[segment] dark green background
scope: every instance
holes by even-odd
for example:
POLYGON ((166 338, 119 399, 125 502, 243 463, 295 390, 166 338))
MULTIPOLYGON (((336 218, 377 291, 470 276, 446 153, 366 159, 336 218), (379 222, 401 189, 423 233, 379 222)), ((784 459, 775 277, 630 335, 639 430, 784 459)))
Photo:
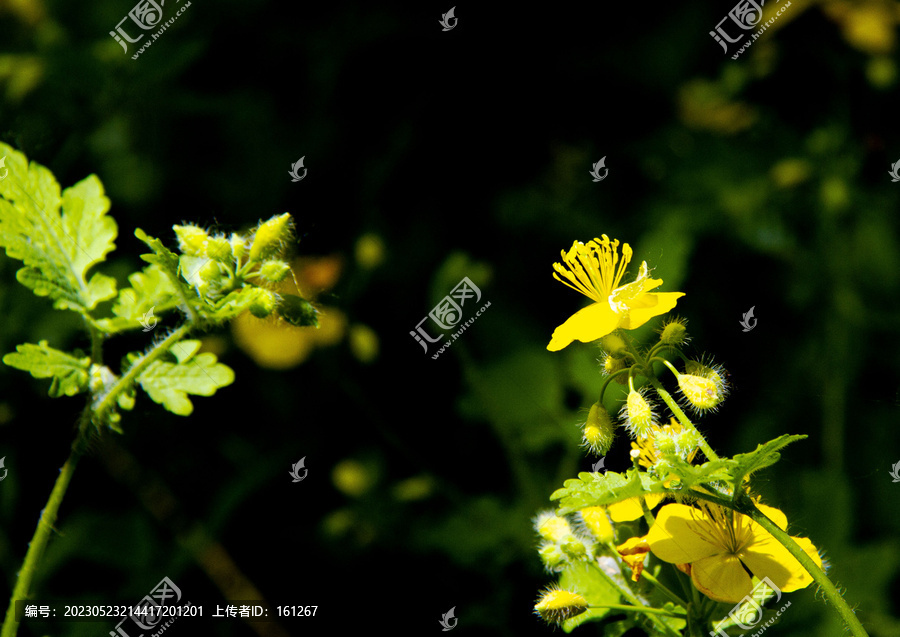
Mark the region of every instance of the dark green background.
MULTIPOLYGON (((167 574, 193 602, 222 603, 225 597, 178 539, 201 524, 269 601, 320 605, 316 617, 283 624, 288 634, 437 634, 441 615, 455 605, 459 633, 551 634, 530 611, 537 591, 553 579, 541 571, 531 519, 563 480, 591 467, 578 448, 579 426, 599 390, 596 347, 576 343, 558 354, 544 350, 553 329, 584 303, 550 276, 560 249, 604 233, 632 244, 637 265, 646 258, 667 291, 684 291, 676 312, 688 319, 693 353, 709 352, 729 370, 734 393, 699 425, 717 452, 731 456, 784 433, 809 434, 754 482, 765 501, 786 511, 794 534, 812 537, 872 636, 900 635, 899 487, 888 474, 899 457, 897 360, 900 275, 897 210, 900 187, 886 173, 900 155, 896 81, 873 82, 873 64, 890 70, 897 60, 896 46, 877 57, 845 38, 844 23, 819 5, 794 1, 779 24, 734 62, 707 34, 733 5, 714 2, 457 5, 458 27, 443 33, 437 20, 452 5, 198 0, 136 61, 106 35, 133 6, 132 1, 32 2, 45 13, 29 22, 0 1, 0 139, 53 170, 64 187, 96 172, 106 186, 121 236, 105 270, 120 277, 139 265, 135 226, 174 244, 171 224, 189 221, 231 232, 287 210, 296 218, 299 255, 344 254, 346 270, 326 301, 378 332, 381 355, 369 366, 355 359, 345 340, 287 372, 260 369, 236 346, 222 353, 238 380, 213 398, 198 398, 188 420, 169 414, 143 396, 112 447, 100 441, 76 472, 36 586, 38 597, 137 600, 167 574), (408 333, 463 275, 477 282, 491 307, 437 361, 425 354, 408 333), (333 487, 333 467, 347 457, 363 461, 377 481, 367 494, 353 499, 333 487), (385 263, 370 273, 353 262, 354 244, 371 231, 387 245, 385 263), (399 502, 391 488, 401 480, 429 475, 435 490, 421 501, 399 502), (345 507, 357 522, 345 534, 328 534, 322 520, 345 507), (124 458, 122 449, 138 464, 125 481, 102 458, 124 458), (175 497, 162 518, 141 501, 159 502, 159 483, 175 497), (779 177, 783 160, 801 160, 796 184, 779 177), (286 472, 305 455, 308 479, 293 485, 286 472), (604 155, 610 176, 595 184, 587 172, 604 155), (309 173, 293 184, 286 172, 301 155, 309 173), (759 325, 745 334, 738 321, 752 305, 759 325), (35 80, 29 91, 13 90, 23 73, 35 80)), ((10 473, 0 486, 0 598, 6 598, 44 502, 70 445, 82 398, 50 400, 45 383, 6 367, 0 370, 0 449, 10 473)), ((0 350, 43 338, 61 349, 86 346, 77 322, 15 283, 16 262, 0 257, 0 350)), ((790 595, 793 605, 770 635, 839 636, 841 626, 811 588, 790 595)), ((167 634, 251 635, 247 625, 231 621, 200 629, 176 623, 167 634)), ((141 332, 108 345, 108 361, 147 345, 141 332)), ((62 624, 52 635, 105 634, 113 625, 62 624)), ((629 466, 624 433, 606 458, 611 470, 629 466)))

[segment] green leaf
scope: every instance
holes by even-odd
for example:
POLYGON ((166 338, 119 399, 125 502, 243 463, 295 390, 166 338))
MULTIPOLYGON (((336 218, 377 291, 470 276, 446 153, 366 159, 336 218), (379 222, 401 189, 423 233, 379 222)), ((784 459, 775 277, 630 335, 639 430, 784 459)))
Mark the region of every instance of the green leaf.
MULTIPOLYGON (((595 563, 573 562, 563 571, 560 577, 559 584, 562 589, 576 592, 584 598, 590 606, 606 606, 620 603, 621 595, 614 585, 601 573, 595 563)), ((589 608, 584 612, 563 622, 562 627, 565 633, 569 633, 578 626, 586 622, 600 619, 611 612, 609 608, 589 608)))
POLYGON ((98 178, 93 174, 62 192, 53 174, 46 168, 34 162, 29 163, 25 155, 0 142, 0 156, 7 155, 8 178, 0 181, 0 247, 4 247, 9 257, 23 261, 25 266, 17 274, 17 279, 39 296, 48 296, 53 299, 55 308, 86 311, 115 296, 115 279, 98 273, 88 279, 87 272, 115 248, 114 241, 117 235, 116 223, 107 213, 110 203, 98 178))
POLYGON ((785 434, 766 443, 758 445, 754 451, 748 453, 735 455, 732 459, 736 464, 730 471, 736 486, 741 484, 745 477, 758 470, 775 464, 780 458, 779 450, 795 441, 807 438, 807 435, 791 435, 785 434))
POLYGON ((196 298, 196 292, 179 274, 179 257, 165 246, 159 239, 147 235, 142 229, 138 228, 134 233, 137 238, 145 243, 152 250, 152 254, 145 254, 140 256, 144 261, 159 266, 168 278, 174 289, 180 290, 180 295, 185 299, 196 298))
POLYGON ((563 488, 557 490, 550 496, 550 500, 560 500, 559 516, 569 514, 588 506, 607 506, 631 498, 652 493, 663 493, 668 491, 661 481, 655 481, 645 472, 640 472, 632 468, 624 474, 609 471, 604 474, 581 472, 578 478, 566 480, 563 488))
POLYGON ((85 390, 88 386, 91 361, 88 357, 80 358, 48 346, 46 341, 40 341, 37 345, 29 343, 16 346, 17 351, 6 354, 3 359, 4 363, 12 367, 28 372, 36 378, 53 378, 48 395, 58 397, 64 395, 73 396, 85 390))
POLYGON ((177 306, 179 301, 177 291, 160 265, 153 264, 127 277, 132 287, 121 289, 111 311, 116 317, 97 321, 98 326, 108 332, 115 332, 127 329, 134 329, 153 322, 149 320, 158 314, 177 306))
POLYGON ((186 416, 193 412, 193 406, 187 394, 206 396, 212 396, 217 389, 231 384, 234 380, 234 373, 228 366, 217 362, 216 356, 211 353, 196 354, 201 345, 199 340, 185 340, 177 343, 169 349, 177 362, 154 361, 138 376, 137 381, 152 400, 162 405, 168 410, 178 415, 186 416))

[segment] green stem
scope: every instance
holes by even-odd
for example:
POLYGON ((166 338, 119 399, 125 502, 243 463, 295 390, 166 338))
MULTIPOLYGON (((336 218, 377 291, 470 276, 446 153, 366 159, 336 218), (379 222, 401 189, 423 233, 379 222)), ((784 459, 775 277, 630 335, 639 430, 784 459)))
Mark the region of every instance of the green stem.
MULTIPOLYGON (((626 586, 621 585, 595 563, 594 566, 596 571, 612 585, 632 606, 626 608, 637 611, 645 607, 641 604, 632 591, 626 586)), ((659 619, 651 614, 648 617, 660 631, 672 637, 682 637, 671 628, 659 619)))
POLYGON ((138 375, 142 372, 154 361, 167 352, 169 348, 189 333, 193 327, 193 323, 188 321, 175 330, 167 337, 147 353, 124 374, 108 392, 94 409, 95 422, 103 422, 106 414, 112 407, 118 395, 132 387, 138 375))
POLYGON ((78 462, 88 445, 88 438, 81 433, 85 429, 84 424, 90 422, 90 406, 87 406, 82 414, 79 429, 79 434, 72 446, 71 453, 60 471, 49 498, 41 514, 34 534, 30 543, 21 569, 18 574, 2 629, 0 637, 15 637, 19 623, 15 614, 15 601, 28 599, 31 585, 39 563, 53 531, 59 509, 78 462))
POLYGON ((599 402, 602 407, 603 405, 603 397, 607 387, 612 380, 621 375, 630 372, 631 368, 630 367, 618 371, 611 374, 605 378, 601 386, 599 396, 599 402))
POLYGON ((641 574, 641 577, 645 578, 652 584, 665 596, 669 598, 672 602, 685 608, 688 608, 688 603, 685 601, 673 591, 657 580, 648 570, 644 570, 641 574))
POLYGON ((793 539, 789 534, 768 518, 750 501, 751 506, 746 514, 759 524, 777 540, 796 558, 812 577, 839 614, 854 637, 868 637, 867 633, 859 620, 836 587, 818 565, 793 539))
POLYGON ((661 615, 676 618, 683 618, 684 615, 672 613, 666 610, 643 606, 608 604, 609 605, 595 606, 589 606, 590 609, 608 609, 621 610, 633 612, 640 612, 648 614, 661 615))
POLYGON ((621 335, 629 352, 635 360, 637 364, 648 371, 648 382, 651 384, 679 421, 684 427, 696 433, 698 437, 700 447, 709 460, 717 460, 718 456, 712 449, 707 442, 705 438, 697 429, 677 403, 665 389, 653 374, 651 366, 638 352, 628 335, 622 332, 621 335))

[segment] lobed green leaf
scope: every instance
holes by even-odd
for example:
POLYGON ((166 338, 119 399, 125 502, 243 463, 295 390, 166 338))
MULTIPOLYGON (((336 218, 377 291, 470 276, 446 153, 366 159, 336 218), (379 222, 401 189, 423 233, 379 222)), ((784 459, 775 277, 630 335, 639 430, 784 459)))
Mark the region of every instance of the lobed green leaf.
POLYGON ((116 222, 107 214, 110 204, 98 177, 91 175, 61 193, 56 179, 48 169, 34 162, 29 163, 25 155, 0 142, 0 155, 6 155, 9 174, 0 184, 0 247, 5 248, 7 255, 24 263, 17 275, 18 280, 38 295, 52 298, 56 309, 69 309, 81 312, 91 310, 99 303, 114 297, 116 292, 114 278, 97 273, 88 279, 87 273, 95 265, 105 260, 107 254, 114 249, 117 230, 116 222))
POLYGON ((196 354, 200 346, 200 340, 183 340, 174 345, 169 349, 177 362, 153 361, 137 378, 138 382, 151 399, 178 415, 186 416, 193 412, 193 405, 187 394, 206 396, 212 396, 217 389, 231 384, 234 380, 234 373, 228 366, 217 362, 216 356, 211 353, 196 354))
POLYGON ((2 361, 9 366, 28 372, 35 378, 52 378, 49 395, 55 398, 64 395, 73 396, 85 390, 88 386, 89 380, 90 358, 75 356, 48 346, 46 341, 41 341, 37 344, 27 343, 16 346, 17 351, 6 354, 2 361))

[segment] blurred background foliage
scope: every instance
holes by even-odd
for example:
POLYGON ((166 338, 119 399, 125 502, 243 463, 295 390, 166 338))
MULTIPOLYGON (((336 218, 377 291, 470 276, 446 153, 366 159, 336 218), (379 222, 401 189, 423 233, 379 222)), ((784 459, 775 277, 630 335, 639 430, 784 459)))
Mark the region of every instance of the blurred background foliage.
MULTIPOLYGON (((900 248, 896 213, 900 190, 886 172, 899 157, 896 38, 900 3, 884 0, 820 2, 797 0, 737 62, 707 35, 732 6, 712 1, 645 5, 457 7, 458 27, 443 33, 437 21, 450 5, 197 0, 135 61, 108 34, 134 5, 130 0, 0 0, 0 138, 52 169, 65 187, 95 172, 106 186, 121 233, 106 270, 121 279, 139 264, 135 226, 173 242, 172 224, 187 221, 228 232, 287 210, 298 220, 297 283, 324 312, 321 331, 299 330, 246 317, 203 341, 237 372, 237 381, 182 420, 144 399, 124 421, 124 436, 105 436, 78 468, 36 586, 39 598, 138 600, 167 574, 195 604, 262 597, 272 603, 319 604, 318 617, 275 624, 217 623, 208 635, 331 633, 339 620, 387 625, 397 634, 426 634, 452 606, 462 628, 506 636, 551 632, 530 612, 538 589, 552 579, 541 571, 531 519, 563 480, 591 467, 579 447, 580 428, 601 383, 595 346, 575 344, 555 355, 544 350, 551 332, 584 301, 550 277, 560 249, 604 233, 627 242, 665 281, 662 291, 684 291, 676 312, 687 319, 695 353, 709 352, 730 371, 733 392, 720 411, 699 423, 715 450, 731 456, 784 433, 809 434, 754 482, 767 501, 788 513, 792 534, 811 536, 873 636, 900 636, 900 488, 887 473, 900 456, 896 359, 900 310, 900 248), (477 284, 491 307, 437 360, 408 333, 464 275, 477 284), (301 484, 291 483, 288 469, 303 456, 310 474, 301 484), (605 155, 609 177, 593 184, 589 167, 605 155), (292 184, 288 168, 302 155, 309 173, 292 184), (738 320, 753 305, 759 325, 745 334, 738 320)), ((36 521, 71 442, 80 400, 46 398, 47 384, 5 367, 0 372, 0 451, 10 472, 0 487, 0 597, 7 597, 36 521)), ((0 351, 44 338, 57 347, 85 346, 77 321, 15 284, 15 262, 0 258, 0 351)), ((837 636, 842 628, 811 588, 791 595, 793 605, 772 634, 837 636)), ((107 344, 108 361, 146 346, 149 335, 140 333, 107 344)), ((608 469, 628 467, 627 442, 622 435, 606 458, 608 469)), ((58 624, 52 635, 96 634, 96 624, 58 624)), ((653 339, 654 321, 640 335, 653 339)))

